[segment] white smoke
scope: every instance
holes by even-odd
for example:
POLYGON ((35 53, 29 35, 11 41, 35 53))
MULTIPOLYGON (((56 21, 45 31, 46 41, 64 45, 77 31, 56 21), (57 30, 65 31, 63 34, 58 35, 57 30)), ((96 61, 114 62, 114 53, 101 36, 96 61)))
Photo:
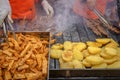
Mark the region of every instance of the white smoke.
POLYGON ((60 0, 56 1, 56 2, 54 6, 55 10, 55 18, 56 30, 57 32, 61 31, 65 31, 69 29, 76 23, 80 20, 78 19, 79 17, 74 14, 73 11, 73 7, 75 0, 60 0))

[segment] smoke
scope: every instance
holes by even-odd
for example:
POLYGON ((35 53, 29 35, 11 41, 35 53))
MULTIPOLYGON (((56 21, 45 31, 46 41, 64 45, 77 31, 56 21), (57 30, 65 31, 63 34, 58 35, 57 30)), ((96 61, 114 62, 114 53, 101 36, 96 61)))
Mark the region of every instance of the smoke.
POLYGON ((55 18, 56 30, 57 32, 62 31, 70 30, 71 29, 73 25, 79 22, 79 17, 75 15, 75 13, 73 11, 73 7, 75 0, 60 0, 56 1, 54 6, 55 10, 55 18))

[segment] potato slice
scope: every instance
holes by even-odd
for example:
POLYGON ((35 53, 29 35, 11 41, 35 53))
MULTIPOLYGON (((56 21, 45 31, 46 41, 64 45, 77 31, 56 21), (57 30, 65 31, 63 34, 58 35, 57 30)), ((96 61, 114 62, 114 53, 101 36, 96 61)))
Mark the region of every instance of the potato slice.
POLYGON ((107 68, 107 64, 105 63, 101 63, 101 64, 93 66, 92 65, 92 69, 103 69, 107 68))
POLYGON ((120 45, 115 41, 112 39, 111 38, 111 42, 104 47, 116 48, 120 45))
POLYGON ((61 69, 73 69, 74 67, 72 62, 63 62, 65 63, 61 63, 60 66, 61 69))
POLYGON ((111 56, 107 54, 103 51, 100 53, 100 57, 101 56, 106 59, 109 59, 113 57, 114 56, 111 56))
POLYGON ((73 57, 73 55, 72 51, 64 51, 62 54, 62 56, 63 60, 67 62, 72 61, 73 57))
POLYGON ((75 69, 84 69, 85 68, 81 61, 77 60, 73 60, 72 62, 75 69))
POLYGON ((73 48, 73 58, 77 60, 83 60, 83 56, 82 52, 78 51, 80 50, 74 50, 73 48))
POLYGON ((105 53, 111 56, 116 56, 117 54, 117 50, 113 48, 109 48, 105 47, 105 53))
POLYGON ((78 43, 78 44, 73 47, 73 49, 75 49, 81 51, 85 49, 87 47, 85 43, 81 42, 78 43))
POLYGON ((120 47, 117 48, 117 53, 120 54, 120 47))
POLYGON ((114 62, 113 64, 108 65, 107 69, 108 68, 112 68, 117 69, 118 68, 119 70, 120 66, 120 61, 116 61, 118 62, 114 62))
POLYGON ((59 43, 52 45, 52 47, 50 48, 55 49, 62 49, 63 47, 63 45, 59 43))
POLYGON ((85 58, 82 62, 85 67, 91 67, 92 66, 85 58))
POLYGON ((64 45, 64 50, 72 50, 72 42, 68 41, 65 41, 63 45, 64 45))
POLYGON ((54 50, 56 49, 51 49, 50 52, 50 57, 55 59, 59 59, 61 56, 63 52, 62 50, 56 50, 58 49, 54 50))
POLYGON ((101 47, 103 45, 101 43, 89 41, 88 40, 87 45, 90 47, 101 47))
POLYGON ((91 55, 91 56, 86 57, 87 62, 88 62, 93 65, 97 65, 103 63, 104 61, 104 59, 103 58, 99 56, 95 56, 91 55))
POLYGON ((108 38, 103 38, 101 39, 99 38, 95 40, 97 41, 97 42, 102 44, 106 44, 110 42, 112 40, 108 38))
POLYGON ((88 51, 89 53, 94 55, 95 54, 99 54, 101 52, 101 48, 95 47, 88 47, 88 51))
POLYGON ((87 51, 89 50, 85 50, 81 53, 83 53, 83 55, 85 58, 91 54, 87 51))
POLYGON ((113 62, 117 61, 117 57, 116 56, 110 59, 104 59, 105 63, 110 64, 115 63, 113 62))

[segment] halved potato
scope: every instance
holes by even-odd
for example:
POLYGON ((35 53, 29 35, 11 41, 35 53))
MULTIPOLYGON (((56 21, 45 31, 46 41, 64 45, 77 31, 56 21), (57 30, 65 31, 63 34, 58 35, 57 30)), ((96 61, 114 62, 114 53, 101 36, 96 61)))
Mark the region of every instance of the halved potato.
POLYGON ((77 60, 83 60, 83 56, 82 52, 78 51, 80 50, 74 50, 73 48, 73 58, 77 60))
POLYGON ((85 67, 91 67, 92 66, 85 58, 82 62, 85 67))
POLYGON ((111 39, 110 43, 105 46, 105 47, 116 48, 120 45, 115 41, 116 40, 111 39))
POLYGON ((77 60, 73 60, 72 63, 73 61, 73 65, 75 69, 84 69, 85 68, 82 63, 81 61, 77 60))
POLYGON ((60 66, 61 69, 73 69, 74 67, 72 62, 64 62, 66 63, 61 63, 60 66))
POLYGON ((102 64, 92 66, 92 69, 103 69, 107 68, 107 64, 105 63, 100 63, 102 64))
POLYGON ((111 64, 117 61, 117 56, 114 57, 110 59, 104 59, 105 63, 110 64, 111 64))
POLYGON ((81 42, 78 43, 78 44, 73 47, 73 49, 75 49, 81 51, 85 49, 87 47, 85 43, 81 42))
POLYGON ((97 41, 97 42, 102 44, 106 44, 110 42, 112 40, 109 38, 100 38, 102 39, 99 38, 95 40, 97 41))
POLYGON ((63 52, 62 50, 51 49, 50 52, 50 57, 55 59, 59 59, 61 56, 63 52))
POLYGON ((113 57, 114 56, 111 56, 107 54, 103 51, 100 53, 100 57, 101 56, 106 59, 109 59, 113 57))
POLYGON ((62 49, 63 47, 63 45, 59 43, 52 45, 51 49, 62 49))
POLYGON ((88 47, 88 52, 91 54, 99 54, 101 52, 101 48, 95 47, 88 47))
POLYGON ((116 56, 117 54, 117 50, 113 48, 109 48, 105 47, 105 53, 111 56, 116 56))
POLYGON ((103 63, 104 61, 104 59, 102 57, 98 56, 91 55, 87 57, 86 56, 86 61, 93 65, 97 65, 103 63))
POLYGON ((113 64, 108 65, 107 69, 108 68, 110 68, 119 69, 120 67, 120 61, 116 61, 118 62, 114 62, 113 64))
POLYGON ((72 61, 73 57, 73 55, 72 51, 64 51, 62 54, 62 56, 63 60, 67 62, 72 61))
POLYGON ((85 50, 81 53, 83 53, 83 55, 85 58, 91 54, 87 51, 89 50, 85 50))
POLYGON ((88 40, 87 45, 90 47, 101 47, 103 45, 101 43, 89 41, 88 40))
POLYGON ((64 45, 64 50, 72 50, 72 42, 70 41, 65 41, 63 45, 64 45))

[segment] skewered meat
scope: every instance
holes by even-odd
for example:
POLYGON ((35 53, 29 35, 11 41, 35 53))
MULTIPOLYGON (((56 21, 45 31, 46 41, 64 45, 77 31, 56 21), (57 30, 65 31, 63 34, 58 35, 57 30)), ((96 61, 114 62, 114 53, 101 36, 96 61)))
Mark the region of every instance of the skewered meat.
POLYGON ((101 21, 98 19, 98 20, 93 20, 93 19, 85 19, 85 22, 87 24, 87 27, 89 27, 97 35, 101 36, 102 35, 108 36, 108 34, 107 31, 106 31, 107 29, 110 30, 118 34, 120 34, 120 30, 118 28, 115 27, 112 27, 112 26, 105 26, 101 23, 101 21), (108 28, 106 29, 106 28, 108 28))

